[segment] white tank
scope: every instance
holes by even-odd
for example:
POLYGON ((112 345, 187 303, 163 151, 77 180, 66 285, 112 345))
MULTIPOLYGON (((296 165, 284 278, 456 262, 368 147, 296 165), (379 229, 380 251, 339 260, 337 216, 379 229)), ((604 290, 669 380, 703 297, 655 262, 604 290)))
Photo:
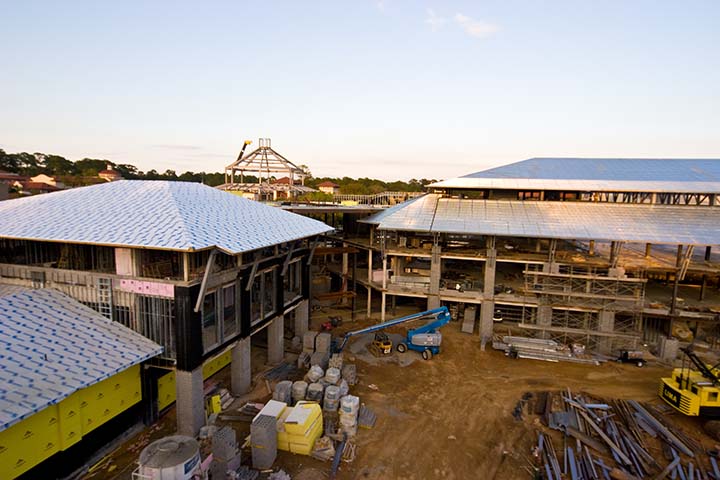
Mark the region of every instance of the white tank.
POLYGON ((144 480, 190 480, 200 463, 200 455, 199 444, 194 438, 178 435, 163 438, 150 444, 142 451, 139 459, 138 478, 144 480))

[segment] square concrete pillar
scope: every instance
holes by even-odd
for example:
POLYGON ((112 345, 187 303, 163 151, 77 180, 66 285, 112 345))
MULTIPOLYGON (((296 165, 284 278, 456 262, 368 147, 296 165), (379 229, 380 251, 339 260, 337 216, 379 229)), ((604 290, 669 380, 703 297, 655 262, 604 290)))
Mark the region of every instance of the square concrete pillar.
POLYGON ((251 360, 251 337, 246 337, 236 343, 232 350, 231 367, 231 388, 233 395, 242 395, 248 393, 251 388, 252 379, 251 360))
MULTIPOLYGON (((612 333, 614 330, 615 312, 611 311, 600 311, 598 314, 598 331, 603 332, 612 333)), ((602 353, 607 354, 612 353, 612 337, 600 336, 598 343, 598 350, 602 353)))
POLYGON ((494 300, 484 300, 481 305, 480 316, 480 327, 479 332, 482 350, 484 350, 486 342, 492 342, 494 323, 493 319, 494 311, 494 300))
POLYGON ((295 315, 294 328, 294 334, 302 339, 303 336, 309 329, 310 304, 309 300, 304 300, 300 302, 294 311, 295 315))
POLYGON ((429 310, 439 308, 441 305, 440 295, 428 295, 427 308, 429 310))
POLYGON ((203 383, 202 366, 190 371, 176 370, 176 402, 177 428, 178 434, 194 437, 199 433, 200 429, 205 423, 204 390, 203 383))
POLYGON ((275 365, 282 362, 284 358, 284 315, 279 315, 272 320, 267 329, 268 345, 268 364, 275 365))

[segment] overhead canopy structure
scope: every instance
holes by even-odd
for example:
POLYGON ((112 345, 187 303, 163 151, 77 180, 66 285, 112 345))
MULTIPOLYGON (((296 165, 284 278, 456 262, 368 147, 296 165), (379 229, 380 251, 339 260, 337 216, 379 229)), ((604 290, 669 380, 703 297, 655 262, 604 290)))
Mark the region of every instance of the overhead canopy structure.
POLYGON ((720 159, 633 159, 611 158, 533 158, 507 165, 431 184, 432 188, 533 190, 638 192, 720 193, 720 159))
POLYGON ((51 405, 57 403, 79 390, 99 382, 161 353, 162 347, 118 323, 109 320, 88 307, 55 290, 50 289, 32 290, 0 285, 0 432, 51 405))
POLYGON ((720 208, 706 207, 578 202, 483 200, 444 198, 437 194, 428 194, 374 215, 361 221, 377 225, 379 230, 413 231, 417 232, 545 238, 639 242, 663 244, 720 245, 720 208))
POLYGON ((114 182, 0 202, 0 238, 160 249, 182 251, 192 251, 216 248, 228 254, 236 254, 329 232, 333 229, 321 222, 196 183, 184 182, 123 180, 114 182))
POLYGON ((269 138, 261 138, 259 141, 259 147, 255 150, 243 157, 242 152, 237 160, 225 168, 226 183, 228 183, 228 176, 229 174, 231 184, 235 183, 235 175, 240 174, 240 183, 244 183, 244 176, 251 174, 257 177, 259 183, 270 183, 273 176, 287 176, 290 180, 290 184, 293 184, 295 179, 299 179, 302 185, 306 176, 305 171, 301 169, 293 163, 271 148, 271 142, 269 138))

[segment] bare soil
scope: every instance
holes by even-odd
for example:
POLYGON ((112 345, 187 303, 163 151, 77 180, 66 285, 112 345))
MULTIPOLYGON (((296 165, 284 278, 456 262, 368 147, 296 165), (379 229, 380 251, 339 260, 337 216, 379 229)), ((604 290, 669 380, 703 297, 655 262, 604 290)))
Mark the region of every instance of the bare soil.
MULTIPOLYGON (((517 420, 511 414, 523 393, 569 389, 599 398, 617 398, 662 403, 657 396, 659 378, 669 373, 670 367, 651 364, 643 368, 610 362, 597 366, 510 359, 491 349, 482 352, 478 336, 461 333, 457 321, 443 328, 443 352, 429 361, 423 361, 417 352, 395 353, 389 358, 378 360, 351 346, 346 354, 358 367, 359 383, 350 390, 377 413, 377 423, 372 430, 360 430, 356 438, 357 456, 351 464, 343 463, 337 479, 530 479, 524 467, 532 445, 536 442, 537 419, 517 420)), ((158 425, 129 441, 112 456, 105 466, 84 478, 129 478, 142 445, 173 431, 175 419, 173 411, 162 418, 158 425)), ((330 464, 307 457, 279 451, 276 468, 282 468, 295 479, 317 479, 329 477, 330 464)), ((233 409, 248 400, 263 402, 269 398, 264 381, 257 376, 254 391, 234 403, 233 409)), ((707 443, 709 439, 702 434, 699 421, 675 415, 672 420, 707 443)), ((336 336, 378 320, 374 319, 345 324, 332 333, 336 336)), ((260 373, 266 352, 259 346, 253 349, 254 371, 260 373)), ((326 310, 312 318, 316 325, 327 320, 326 316, 342 314, 342 310, 326 310)), ((232 422, 240 440, 249 434, 249 423, 232 422)), ((213 379, 221 384, 227 382, 228 368, 213 379)), ((243 463, 249 463, 249 451, 245 450, 243 463)), ((402 334, 404 330, 397 328, 391 333, 402 334)))

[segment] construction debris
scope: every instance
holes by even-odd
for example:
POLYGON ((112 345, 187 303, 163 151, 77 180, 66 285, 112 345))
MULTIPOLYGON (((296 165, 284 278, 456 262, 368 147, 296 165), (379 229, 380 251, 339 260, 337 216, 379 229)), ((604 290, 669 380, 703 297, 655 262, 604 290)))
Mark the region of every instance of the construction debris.
MULTIPOLYGON (((559 393, 548 392, 536 396, 535 409, 526 408, 531 413, 539 413, 548 427, 564 433, 563 448, 557 451, 549 433, 538 432, 537 444, 532 450, 531 470, 534 477, 550 480, 570 479, 574 480, 662 478, 699 479, 711 479, 720 480, 720 472, 713 474, 715 457, 705 453, 699 443, 671 425, 649 406, 635 401, 614 400, 607 402, 599 402, 581 394, 574 394, 569 390, 559 393), (654 446, 658 441, 665 453, 666 463, 662 464, 662 458, 656 453, 658 448, 654 446), (554 405, 559 405, 559 410, 551 411, 554 405)), ((533 395, 526 394, 513 413, 518 419, 533 395)))

